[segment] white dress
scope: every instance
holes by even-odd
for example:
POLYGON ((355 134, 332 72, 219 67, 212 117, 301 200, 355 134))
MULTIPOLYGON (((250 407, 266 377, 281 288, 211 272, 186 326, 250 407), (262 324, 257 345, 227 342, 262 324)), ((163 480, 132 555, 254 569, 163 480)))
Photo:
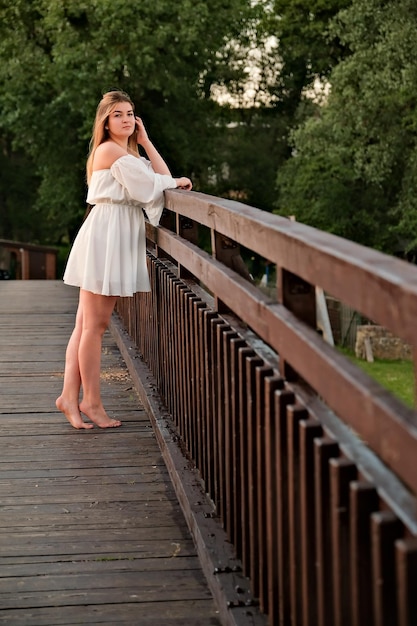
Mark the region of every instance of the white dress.
POLYGON ((176 188, 176 182, 171 176, 154 173, 151 162, 142 157, 138 158, 131 155, 125 155, 116 160, 110 168, 94 171, 91 178, 86 202, 94 206, 81 227, 73 244, 67 263, 63 279, 66 284, 73 285, 97 294, 121 296, 130 296, 139 291, 150 291, 150 286, 146 262, 146 246, 144 208, 150 222, 154 225, 158 225, 164 206, 164 189, 176 188))

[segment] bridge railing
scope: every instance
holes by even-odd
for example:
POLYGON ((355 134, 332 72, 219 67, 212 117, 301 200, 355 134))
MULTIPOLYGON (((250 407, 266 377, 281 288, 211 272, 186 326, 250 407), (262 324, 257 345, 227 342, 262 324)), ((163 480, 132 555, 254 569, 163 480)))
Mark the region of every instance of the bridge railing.
POLYGON ((402 261, 298 223, 242 204, 202 194, 171 191, 166 192, 167 215, 158 229, 147 224, 152 293, 119 300, 118 311, 156 379, 159 391, 187 454, 194 463, 247 576, 271 625, 301 624, 305 626, 380 625, 410 626, 417 623, 417 414, 366 375, 316 331, 316 286, 408 342, 415 356, 417 337, 417 268, 402 261), (268 295, 253 283, 240 254, 241 248, 261 256, 276 269, 277 293, 268 295))

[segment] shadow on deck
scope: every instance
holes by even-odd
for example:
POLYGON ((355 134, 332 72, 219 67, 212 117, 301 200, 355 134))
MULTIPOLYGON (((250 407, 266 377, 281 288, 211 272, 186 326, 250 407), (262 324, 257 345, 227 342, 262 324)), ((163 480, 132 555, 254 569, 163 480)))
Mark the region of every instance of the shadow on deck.
POLYGON ((121 429, 74 431, 55 408, 54 402, 62 386, 65 349, 74 320, 78 292, 56 281, 12 281, 0 283, 0 416, 1 420, 0 543, 1 562, 0 583, 0 623, 11 625, 110 624, 215 626, 221 623, 218 610, 209 589, 149 419, 139 399, 129 373, 112 336, 106 332, 103 350, 102 386, 104 401, 110 415, 124 421, 121 429))

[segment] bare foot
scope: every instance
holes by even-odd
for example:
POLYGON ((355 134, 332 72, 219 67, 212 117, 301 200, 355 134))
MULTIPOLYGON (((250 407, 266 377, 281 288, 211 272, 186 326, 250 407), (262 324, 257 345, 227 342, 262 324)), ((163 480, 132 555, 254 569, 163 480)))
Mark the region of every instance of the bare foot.
POLYGON ((110 418, 107 414, 103 406, 92 406, 82 401, 80 405, 80 410, 93 422, 101 428, 107 428, 118 427, 122 425, 121 421, 110 418))
POLYGON ((73 406, 65 402, 64 398, 61 396, 56 399, 56 406, 65 416, 69 422, 74 428, 79 429, 90 429, 94 427, 93 424, 88 424, 83 421, 79 410, 78 403, 73 406))

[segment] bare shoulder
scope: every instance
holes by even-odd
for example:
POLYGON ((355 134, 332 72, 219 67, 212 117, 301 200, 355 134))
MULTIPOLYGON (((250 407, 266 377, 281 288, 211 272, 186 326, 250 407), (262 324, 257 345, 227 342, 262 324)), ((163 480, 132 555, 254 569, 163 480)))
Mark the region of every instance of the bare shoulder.
POLYGON ((121 147, 112 141, 106 141, 98 146, 95 151, 94 155, 93 166, 93 171, 105 169, 109 169, 117 159, 121 157, 126 155, 126 151, 121 147))

